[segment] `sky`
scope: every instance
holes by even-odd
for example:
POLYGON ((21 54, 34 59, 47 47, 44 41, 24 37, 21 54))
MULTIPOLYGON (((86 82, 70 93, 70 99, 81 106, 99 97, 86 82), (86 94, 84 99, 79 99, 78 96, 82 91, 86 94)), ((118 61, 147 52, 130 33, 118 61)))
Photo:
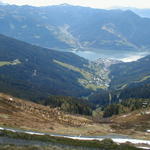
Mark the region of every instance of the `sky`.
POLYGON ((35 6, 39 6, 56 5, 66 3, 68 4, 75 5, 85 6, 95 8, 104 8, 121 7, 128 7, 145 8, 150 8, 150 0, 0 0, 2 2, 11 4, 24 5, 28 4, 29 5, 35 6))

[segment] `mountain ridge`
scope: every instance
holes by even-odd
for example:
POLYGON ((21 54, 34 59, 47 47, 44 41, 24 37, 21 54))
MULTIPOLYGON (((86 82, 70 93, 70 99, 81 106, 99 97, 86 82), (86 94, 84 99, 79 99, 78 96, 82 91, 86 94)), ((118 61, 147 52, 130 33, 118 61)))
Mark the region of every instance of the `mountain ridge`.
POLYGON ((43 7, 22 6, 10 5, 0 6, 0 13, 1 11, 0 20, 0 24, 2 28, 0 29, 0 33, 12 37, 34 44, 44 47, 56 49, 66 49, 69 51, 76 49, 81 50, 89 49, 90 50, 99 49, 126 50, 144 50, 150 47, 148 38, 150 33, 146 31, 150 23, 149 19, 142 18, 130 11, 112 10, 94 9, 86 7, 74 6, 66 5, 62 5, 43 7), (52 15, 55 14, 55 17, 52 15), (142 37, 146 37, 143 39, 142 37))

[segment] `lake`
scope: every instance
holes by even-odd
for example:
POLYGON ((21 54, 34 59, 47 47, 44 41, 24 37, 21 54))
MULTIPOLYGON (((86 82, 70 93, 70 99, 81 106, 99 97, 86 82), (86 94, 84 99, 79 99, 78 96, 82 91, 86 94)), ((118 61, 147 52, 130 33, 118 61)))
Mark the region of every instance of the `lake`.
POLYGON ((100 50, 98 51, 73 51, 73 53, 74 53, 89 60, 93 61, 99 58, 103 58, 112 59, 120 60, 126 62, 136 61, 137 60, 145 56, 150 54, 150 51, 144 51, 146 52, 138 51, 128 51, 124 50, 124 51, 122 50, 117 52, 116 50, 100 50))

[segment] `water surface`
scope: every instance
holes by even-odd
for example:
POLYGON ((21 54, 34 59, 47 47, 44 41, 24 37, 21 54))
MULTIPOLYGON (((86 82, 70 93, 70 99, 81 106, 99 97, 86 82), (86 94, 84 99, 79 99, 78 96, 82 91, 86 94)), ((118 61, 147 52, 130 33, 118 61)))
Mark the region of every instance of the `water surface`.
POLYGON ((150 54, 150 52, 148 51, 143 52, 139 51, 125 51, 121 50, 123 51, 109 50, 101 50, 97 51, 73 51, 73 53, 74 53, 89 60, 93 61, 99 58, 112 59, 120 60, 126 62, 136 61, 137 60, 145 56, 150 54))

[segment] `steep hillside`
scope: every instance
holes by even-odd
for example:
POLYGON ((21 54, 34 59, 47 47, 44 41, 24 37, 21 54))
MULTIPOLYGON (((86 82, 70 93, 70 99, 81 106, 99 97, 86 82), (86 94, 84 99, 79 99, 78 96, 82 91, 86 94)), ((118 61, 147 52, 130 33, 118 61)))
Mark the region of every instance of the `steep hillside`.
POLYGON ((150 70, 149 66, 150 62, 150 55, 143 58, 133 62, 127 63, 121 63, 115 64, 110 67, 110 72, 109 76, 111 81, 110 83, 109 92, 106 94, 109 95, 110 93, 111 97, 109 97, 109 101, 114 102, 118 102, 122 100, 125 100, 129 98, 150 98, 150 70))
MULTIPOLYGON (((120 62, 116 62, 107 68, 109 72, 109 81, 110 79, 109 86, 105 91, 105 89, 101 89, 96 92, 90 96, 89 97, 89 101, 101 106, 106 106, 106 105, 118 102, 131 98, 150 98, 150 66, 149 68, 150 60, 150 56, 147 56, 143 58, 133 62, 128 63, 120 62)), ((107 62, 107 66, 109 63, 105 60, 107 62)))
POLYGON ((83 95, 88 93, 88 90, 83 87, 78 81, 78 78, 82 78, 82 75, 78 72, 73 71, 63 67, 53 61, 58 60, 77 67, 85 69, 84 65, 88 64, 88 61, 85 60, 71 53, 59 52, 30 45, 26 43, 22 42, 0 35, 0 91, 10 93, 16 95, 20 97, 24 97, 29 99, 33 98, 34 99, 41 96, 46 96, 50 94, 69 95, 80 96, 81 92, 83 95))
POLYGON ((110 69, 111 87, 117 89, 122 89, 126 87, 130 84, 134 85, 133 86, 137 85, 137 86, 142 84, 149 84, 150 74, 150 66, 149 68, 150 60, 150 55, 143 58, 138 60, 138 61, 127 63, 121 63, 113 65, 110 68, 110 69))
POLYGON ((35 100, 41 99, 50 95, 64 95, 81 97, 82 96, 87 96, 93 91, 99 88, 107 88, 109 82, 108 77, 108 73, 104 71, 104 65, 97 65, 76 55, 72 53, 54 51, 54 50, 47 49, 35 46, 0 35, 0 91, 3 92, 9 93, 13 95, 28 99, 35 100))
POLYGON ((0 126, 19 128, 29 130, 33 130, 47 132, 63 134, 68 135, 66 134, 74 135, 78 135, 82 134, 86 135, 99 134, 103 134, 108 133, 106 132, 111 129, 108 127, 110 126, 101 124, 101 127, 100 125, 95 123, 90 119, 84 116, 76 115, 71 115, 64 112, 59 109, 61 108, 53 108, 49 106, 45 106, 31 102, 14 97, 1 93, 0 94, 0 126))
POLYGON ((0 127, 7 127, 12 128, 29 130, 41 132, 46 132, 58 134, 69 135, 82 135, 95 136, 115 134, 118 133, 118 134, 123 133, 132 137, 144 139, 150 139, 150 134, 146 131, 150 129, 149 123, 150 119, 149 118, 150 112, 149 108, 145 109, 141 109, 128 113, 121 114, 114 116, 110 118, 102 119, 97 122, 93 121, 91 117, 89 117, 78 115, 71 115, 62 111, 58 108, 54 108, 47 106, 45 106, 31 102, 8 95, 0 93, 0 127))
POLYGON ((137 110, 132 112, 119 115, 115 116, 112 117, 112 121, 117 123, 113 125, 112 124, 112 128, 119 132, 123 134, 128 134, 130 135, 135 134, 136 137, 141 137, 143 136, 143 138, 147 136, 148 137, 150 138, 150 135, 148 131, 149 131, 150 127, 150 108, 146 108, 148 109, 143 109, 137 110), (145 136, 139 134, 138 133, 142 132, 140 131, 145 132, 145 136))
POLYGON ((122 99, 133 98, 150 98, 150 80, 146 80, 145 82, 138 83, 134 83, 130 84, 119 92, 120 94, 119 93, 118 98, 122 99))
POLYGON ((150 23, 150 19, 142 18, 130 11, 112 10, 107 10, 95 9, 83 7, 67 5, 63 5, 43 7, 20 6, 10 5, 0 5, 0 33, 22 40, 31 43, 45 47, 57 49, 62 49, 75 50, 79 49, 86 50, 104 49, 115 50, 144 50, 150 47, 149 40, 150 33, 149 29, 150 23))

